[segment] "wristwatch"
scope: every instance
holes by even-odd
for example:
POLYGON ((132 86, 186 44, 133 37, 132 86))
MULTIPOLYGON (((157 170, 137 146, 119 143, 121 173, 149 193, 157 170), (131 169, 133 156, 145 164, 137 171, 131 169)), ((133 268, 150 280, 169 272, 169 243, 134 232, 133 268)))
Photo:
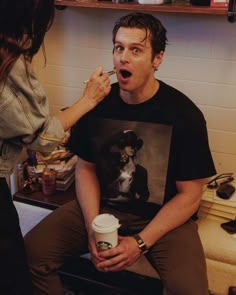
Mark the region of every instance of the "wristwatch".
POLYGON ((133 235, 133 237, 136 241, 138 245, 139 248, 144 255, 147 251, 148 253, 148 249, 147 246, 140 236, 138 234, 134 234, 136 235, 133 235))

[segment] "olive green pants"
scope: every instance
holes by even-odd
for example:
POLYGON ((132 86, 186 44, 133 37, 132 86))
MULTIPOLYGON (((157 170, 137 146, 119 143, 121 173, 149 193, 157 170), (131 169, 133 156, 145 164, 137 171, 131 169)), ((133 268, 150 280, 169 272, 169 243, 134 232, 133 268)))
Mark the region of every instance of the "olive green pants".
MULTIPOLYGON (((78 204, 76 201, 72 201, 57 209, 50 214, 26 235, 25 240, 29 263, 32 274, 35 291, 34 295, 63 295, 63 289, 57 271, 70 256, 82 254, 88 252, 87 241, 87 236, 82 213, 78 204)), ((170 232, 160 239, 150 250, 146 255, 151 264, 158 272, 160 276, 168 295, 208 295, 208 286, 204 253, 197 229, 197 225, 194 221, 190 220, 183 225, 170 232)), ((149 221, 134 215, 120 212, 104 206, 99 213, 110 213, 115 215, 120 221, 122 225, 121 230, 128 232, 138 231, 146 225, 149 221)))

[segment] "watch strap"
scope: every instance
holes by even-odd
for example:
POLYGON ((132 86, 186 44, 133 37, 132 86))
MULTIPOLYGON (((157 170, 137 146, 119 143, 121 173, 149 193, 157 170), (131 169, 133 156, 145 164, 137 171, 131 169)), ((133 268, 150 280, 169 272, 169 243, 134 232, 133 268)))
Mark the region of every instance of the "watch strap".
POLYGON ((133 237, 136 241, 138 245, 139 248, 144 255, 148 250, 147 246, 140 236, 138 235, 140 234, 136 234, 134 235, 133 236, 133 237))

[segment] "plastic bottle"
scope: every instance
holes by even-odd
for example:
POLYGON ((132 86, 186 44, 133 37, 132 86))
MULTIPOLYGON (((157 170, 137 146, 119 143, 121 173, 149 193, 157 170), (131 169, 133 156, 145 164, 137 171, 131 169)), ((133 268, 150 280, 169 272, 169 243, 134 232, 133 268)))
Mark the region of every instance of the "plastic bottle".
POLYGON ((53 169, 51 169, 46 166, 43 171, 42 174, 42 188, 43 194, 47 195, 51 195, 55 193, 56 189, 56 171, 53 169))

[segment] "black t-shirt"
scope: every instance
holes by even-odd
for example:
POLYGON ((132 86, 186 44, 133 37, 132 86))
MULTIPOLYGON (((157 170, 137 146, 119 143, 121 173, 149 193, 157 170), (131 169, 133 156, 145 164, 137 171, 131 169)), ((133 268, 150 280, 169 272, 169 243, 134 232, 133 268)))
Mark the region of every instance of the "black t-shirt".
POLYGON ((130 212, 149 218, 153 217, 159 208, 177 194, 176 181, 192 180, 211 176, 216 173, 209 146, 205 119, 202 113, 191 100, 179 91, 160 81, 160 88, 152 98, 140 104, 127 104, 119 96, 119 83, 113 83, 110 93, 97 107, 80 119, 72 129, 68 145, 69 149, 83 159, 87 161, 96 163, 98 177, 100 182, 102 202, 119 210, 130 212))

